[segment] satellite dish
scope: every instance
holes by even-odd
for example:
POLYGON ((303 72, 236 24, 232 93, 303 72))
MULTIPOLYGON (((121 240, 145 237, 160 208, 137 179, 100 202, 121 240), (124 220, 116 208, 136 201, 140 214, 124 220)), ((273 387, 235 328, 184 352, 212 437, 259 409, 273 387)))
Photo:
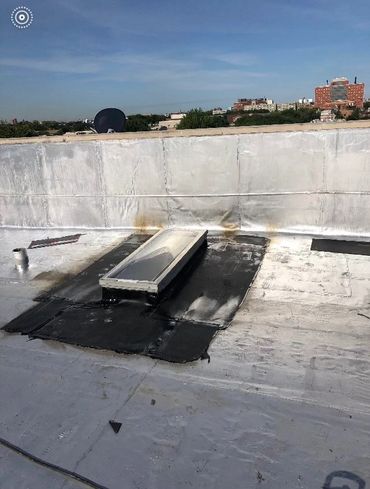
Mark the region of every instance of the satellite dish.
POLYGON ((124 113, 120 110, 115 108, 107 108, 102 110, 97 113, 94 119, 94 124, 95 128, 98 133, 121 132, 125 132, 126 121, 126 117, 124 113))

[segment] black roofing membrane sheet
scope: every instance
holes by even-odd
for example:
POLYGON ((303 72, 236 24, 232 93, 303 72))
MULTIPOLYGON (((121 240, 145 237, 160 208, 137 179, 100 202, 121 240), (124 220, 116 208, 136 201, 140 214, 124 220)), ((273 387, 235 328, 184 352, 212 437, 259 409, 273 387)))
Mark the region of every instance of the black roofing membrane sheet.
POLYGON ((104 255, 74 277, 60 284, 56 287, 39 296, 36 301, 48 301, 52 298, 57 299, 64 299, 80 303, 86 303, 96 301, 100 301, 102 297, 101 287, 99 284, 99 278, 101 277, 134 251, 152 236, 152 234, 138 234, 132 235, 112 250, 104 255))
POLYGON ((38 304, 6 325, 3 329, 9 332, 19 332, 35 338, 56 340, 80 346, 110 350, 122 353, 136 353, 173 362, 189 362, 205 357, 210 343, 218 331, 228 326, 240 305, 256 274, 265 253, 267 239, 244 236, 229 238, 222 236, 208 236, 208 244, 199 249, 192 259, 154 304, 149 302, 144 297, 110 290, 102 301, 102 291, 98 279, 148 239, 150 235, 134 234, 114 249, 96 261, 86 269, 38 298, 38 304))
POLYGON ((341 240, 321 239, 312 239, 311 250, 316 251, 328 252, 335 253, 354 254, 361 255, 370 256, 370 242, 356 241, 341 240))

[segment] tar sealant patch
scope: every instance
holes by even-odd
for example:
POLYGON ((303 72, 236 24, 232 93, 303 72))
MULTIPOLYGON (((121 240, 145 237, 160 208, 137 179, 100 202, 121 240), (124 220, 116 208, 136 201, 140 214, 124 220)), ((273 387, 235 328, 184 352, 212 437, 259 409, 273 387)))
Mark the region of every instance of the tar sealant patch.
POLYGON ((102 296, 102 290, 98 282, 101 276, 140 246, 150 235, 134 234, 76 276, 68 279, 57 287, 38 297, 35 306, 4 326, 5 331, 27 334, 34 338, 51 339, 85 347, 111 350, 122 353, 136 353, 173 362, 189 362, 205 357, 209 344, 218 332, 228 326, 255 277, 265 252, 267 239, 247 236, 236 236, 232 238, 221 236, 209 236, 207 246, 203 246, 157 301, 152 302, 143 297, 109 292, 102 296))

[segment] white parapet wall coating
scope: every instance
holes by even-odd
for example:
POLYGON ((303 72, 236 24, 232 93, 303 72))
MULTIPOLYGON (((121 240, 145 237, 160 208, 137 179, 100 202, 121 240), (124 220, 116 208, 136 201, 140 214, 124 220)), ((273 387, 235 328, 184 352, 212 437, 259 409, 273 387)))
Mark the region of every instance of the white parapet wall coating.
POLYGON ((0 227, 116 228, 205 227, 209 229, 244 230, 250 232, 282 232, 327 235, 370 236, 370 128, 343 129, 202 136, 127 139, 50 142, 41 141, 24 144, 0 144, 0 227))

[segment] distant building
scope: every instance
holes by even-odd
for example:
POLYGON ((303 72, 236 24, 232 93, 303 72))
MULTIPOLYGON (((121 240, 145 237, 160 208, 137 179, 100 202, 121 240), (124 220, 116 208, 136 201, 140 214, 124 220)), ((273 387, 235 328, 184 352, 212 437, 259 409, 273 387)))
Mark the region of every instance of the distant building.
POLYGON ((309 105, 313 103, 313 99, 312 98, 308 98, 304 97, 300 99, 298 99, 298 104, 305 105, 309 105))
POLYGON ((239 114, 227 114, 226 116, 227 122, 231 125, 235 125, 235 122, 243 116, 239 114))
POLYGON ((221 115, 226 114, 227 110, 225 109, 220 108, 222 107, 217 107, 212 110, 212 115, 221 115))
POLYGON ((298 102, 284 103, 276 103, 271 99, 262 98, 258 99, 246 99, 238 99, 238 101, 233 104, 233 111, 244 111, 267 110, 270 112, 277 111, 281 111, 291 109, 297 109, 297 107, 308 106, 312 104, 312 99, 308 99, 304 98, 299 100, 298 102))
POLYGON ((271 111, 275 110, 275 105, 272 99, 261 98, 255 99, 240 98, 238 101, 233 104, 233 111, 244 111, 263 110, 267 110, 271 111))
POLYGON ((324 109, 326 110, 322 110, 320 116, 320 121, 323 122, 332 122, 334 121, 336 117, 334 111, 330 109, 324 109))
POLYGON ((292 109, 296 109, 297 108, 296 105, 298 104, 294 103, 279 103, 274 105, 274 110, 281 111, 292 109))
POLYGON ((170 115, 170 119, 173 120, 180 120, 186 116, 186 113, 176 112, 178 113, 171 113, 170 115))
POLYGON ((166 115, 167 119, 165 120, 159 121, 158 123, 154 124, 151 126, 151 130, 167 130, 176 129, 182 118, 183 119, 186 115, 186 113, 181 112, 177 112, 175 113, 171 113, 166 115))
POLYGON ((312 107, 314 103, 312 98, 308 98, 304 97, 299 99, 298 100, 296 103, 296 108, 309 108, 311 105, 312 107))
POLYGON ((168 120, 159 121, 157 124, 152 125, 151 130, 167 130, 176 129, 180 121, 180 119, 176 120, 176 119, 168 120))
POLYGON ((12 119, 12 125, 17 125, 18 122, 16 118, 12 119))
POLYGON ((355 82, 351 84, 347 78, 342 77, 340 78, 336 78, 329 84, 315 88, 315 107, 322 109, 330 109, 339 108, 342 106, 348 106, 362 108, 364 101, 365 83, 357 83, 357 78, 355 78, 355 82))

